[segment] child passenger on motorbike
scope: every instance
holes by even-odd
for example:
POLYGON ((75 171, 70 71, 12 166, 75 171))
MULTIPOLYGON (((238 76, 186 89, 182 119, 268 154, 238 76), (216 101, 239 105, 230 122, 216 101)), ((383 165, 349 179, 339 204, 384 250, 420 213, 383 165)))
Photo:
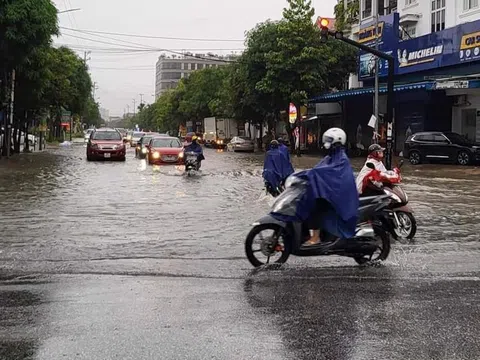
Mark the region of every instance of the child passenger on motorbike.
POLYGON ((358 193, 362 196, 369 196, 378 195, 379 191, 377 187, 375 187, 374 183, 379 180, 396 181, 399 179, 399 174, 397 170, 391 171, 387 170, 383 163, 384 153, 384 149, 378 144, 372 144, 368 149, 368 157, 363 167, 357 176, 356 183, 358 193), (375 169, 372 169, 367 166, 368 162, 374 165, 375 169))

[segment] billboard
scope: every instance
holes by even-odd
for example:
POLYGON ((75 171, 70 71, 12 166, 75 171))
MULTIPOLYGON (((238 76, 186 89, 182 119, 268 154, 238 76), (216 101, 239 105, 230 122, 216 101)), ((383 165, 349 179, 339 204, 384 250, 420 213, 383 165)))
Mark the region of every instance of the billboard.
MULTIPOLYGON (((393 37, 392 34, 398 33, 398 13, 395 17, 381 17, 382 25, 380 30, 380 23, 377 31, 367 24, 359 33, 359 41, 365 40, 366 45, 373 46, 375 41, 374 33, 378 33, 380 50, 392 54, 395 58, 395 74, 399 75, 417 72, 478 61, 480 60, 480 20, 463 24, 437 32, 425 35, 417 38, 401 41, 398 36, 393 37)), ((361 52, 359 56, 359 66, 358 73, 361 80, 368 79, 375 75, 373 58, 369 53, 361 52)), ((379 76, 387 76, 387 69, 385 61, 380 61, 379 76)))

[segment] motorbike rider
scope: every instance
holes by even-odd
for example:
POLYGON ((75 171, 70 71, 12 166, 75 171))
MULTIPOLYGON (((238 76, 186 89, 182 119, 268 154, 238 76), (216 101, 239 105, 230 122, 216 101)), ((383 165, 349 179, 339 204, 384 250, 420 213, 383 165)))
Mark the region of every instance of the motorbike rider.
POLYGON ((328 150, 328 155, 323 159, 312 169, 297 173, 293 175, 307 182, 306 191, 297 204, 294 216, 288 216, 272 212, 272 216, 283 221, 307 221, 311 236, 304 245, 315 245, 320 243, 320 228, 336 238, 348 239, 354 236, 357 223, 359 199, 355 184, 355 179, 351 165, 345 151, 347 137, 345 132, 339 128, 330 128, 323 135, 322 140, 324 148, 328 150))
POLYGON ((193 134, 191 143, 185 147, 184 151, 187 152, 193 152, 197 154, 198 165, 198 169, 200 169, 201 165, 201 161, 205 159, 205 158, 203 154, 203 150, 202 146, 198 143, 198 138, 195 134, 194 136, 193 134))
POLYGON ((286 180, 294 171, 293 167, 289 160, 281 150, 277 140, 272 140, 269 145, 269 149, 266 154, 264 162, 264 169, 262 175, 267 186, 267 190, 274 196, 278 195, 283 189, 284 184, 286 180))
POLYGON ((384 153, 385 149, 378 144, 372 144, 368 149, 368 157, 363 167, 357 176, 356 183, 357 190, 360 196, 373 196, 379 194, 380 188, 375 185, 375 181, 388 180, 386 181, 394 182, 399 180, 399 172, 396 168, 394 171, 388 171, 383 163, 384 153), (368 162, 374 165, 375 169, 372 169, 367 166, 368 162))

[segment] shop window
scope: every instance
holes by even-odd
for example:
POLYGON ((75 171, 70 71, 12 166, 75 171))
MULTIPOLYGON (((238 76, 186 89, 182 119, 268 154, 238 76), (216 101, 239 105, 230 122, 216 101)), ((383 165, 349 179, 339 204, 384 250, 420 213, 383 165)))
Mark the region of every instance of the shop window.
POLYGON ((431 33, 441 31, 445 29, 445 13, 446 9, 445 8, 445 4, 446 0, 431 0, 431 33))

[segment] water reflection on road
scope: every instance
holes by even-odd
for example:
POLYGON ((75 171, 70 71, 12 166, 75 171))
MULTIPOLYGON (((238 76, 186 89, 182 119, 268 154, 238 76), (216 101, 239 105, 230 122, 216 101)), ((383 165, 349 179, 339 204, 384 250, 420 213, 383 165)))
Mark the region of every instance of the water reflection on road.
MULTIPOLYGON (((262 156, 206 150, 201 175, 185 177, 181 167, 153 167, 135 158, 131 149, 126 163, 86 161, 82 145, 38 154, 22 155, 18 160, 0 161, 0 262, 0 311, 0 334, 4 340, 0 345, 0 357, 24 359, 36 352, 39 359, 59 358, 59 347, 67 357, 82 354, 90 360, 103 351, 101 338, 116 342, 109 332, 125 319, 125 333, 130 326, 141 334, 147 334, 144 323, 152 329, 173 327, 165 333, 171 346, 178 340, 168 334, 183 333, 179 340, 185 353, 194 354, 201 347, 206 354, 219 351, 216 358, 335 359, 449 359, 479 358, 479 351, 475 336, 480 329, 468 320, 474 318, 478 303, 475 293, 478 280, 480 247, 478 243, 480 198, 477 194, 480 187, 473 176, 458 176, 458 168, 428 166, 404 169, 405 187, 418 221, 417 242, 412 245, 395 245, 384 267, 360 269, 349 258, 292 258, 282 270, 253 272, 244 255, 243 242, 252 222, 268 211, 272 199, 264 194, 261 181, 262 156), (204 332, 199 326, 194 342, 184 330, 195 316, 198 321, 222 328, 222 335, 204 332), (210 339, 217 336, 220 343, 235 348, 242 344, 242 348, 232 355, 210 339), (191 314, 173 305, 185 302, 193 309, 191 314), (165 326, 161 318, 150 318, 156 311, 171 322, 165 326), (267 355, 260 341, 272 341, 267 355), (235 340, 226 334, 239 326, 235 340), (70 339, 55 338, 61 332, 69 333, 70 339), (196 296, 200 295, 210 305, 202 306, 196 296), (224 309, 223 313, 214 312, 211 304, 224 309), (75 325, 86 331, 76 335, 75 325), (83 340, 71 345, 77 335, 83 340), (107 317, 103 306, 110 303, 107 317), (266 323, 271 328, 259 332, 266 323)), ((127 358, 117 351, 144 348, 124 334, 134 345, 119 344, 108 352, 112 358, 127 358)), ((294 160, 305 167, 309 160, 294 160)), ((135 358, 159 358, 154 356, 139 356, 135 358)))

